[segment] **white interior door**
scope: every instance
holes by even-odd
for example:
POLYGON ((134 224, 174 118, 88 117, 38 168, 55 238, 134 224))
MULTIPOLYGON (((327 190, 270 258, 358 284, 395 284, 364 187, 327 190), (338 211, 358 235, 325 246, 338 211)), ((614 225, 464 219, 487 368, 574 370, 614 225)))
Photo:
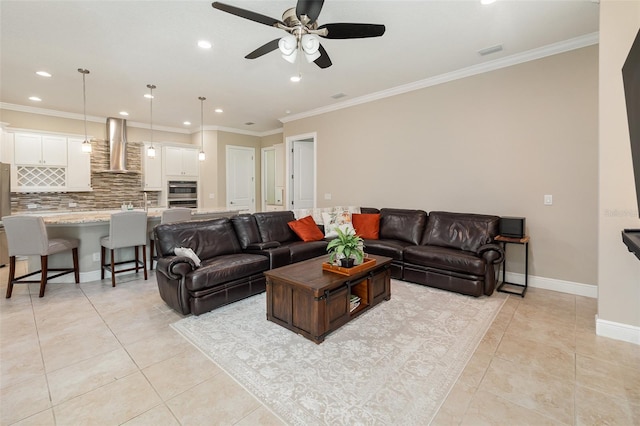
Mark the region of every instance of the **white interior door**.
POLYGON ((290 187, 292 190, 291 205, 291 209, 310 208, 315 208, 315 151, 313 139, 305 139, 303 140, 295 140, 292 142, 291 157, 291 168, 290 187))
POLYGON ((231 146, 227 146, 226 151, 226 190, 227 208, 235 210, 247 211, 252 213, 255 212, 255 149, 249 147, 231 146))

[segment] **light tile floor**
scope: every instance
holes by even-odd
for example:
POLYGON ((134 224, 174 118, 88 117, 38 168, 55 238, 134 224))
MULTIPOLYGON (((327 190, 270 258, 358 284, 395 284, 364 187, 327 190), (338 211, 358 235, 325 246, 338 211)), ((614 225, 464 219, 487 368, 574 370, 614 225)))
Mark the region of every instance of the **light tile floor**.
MULTIPOLYGON (((168 326, 183 317, 169 309, 159 297, 153 272, 147 282, 134 276, 118 277, 117 288, 111 288, 110 279, 80 284, 49 284, 44 298, 38 298, 36 285, 15 285, 12 299, 4 299, 8 269, 0 267, 0 425, 19 425, 281 425, 282 421, 168 326)), ((434 425, 516 424, 521 425, 640 425, 640 346, 595 336, 596 299, 530 288, 525 298, 510 296, 433 421, 434 425)))

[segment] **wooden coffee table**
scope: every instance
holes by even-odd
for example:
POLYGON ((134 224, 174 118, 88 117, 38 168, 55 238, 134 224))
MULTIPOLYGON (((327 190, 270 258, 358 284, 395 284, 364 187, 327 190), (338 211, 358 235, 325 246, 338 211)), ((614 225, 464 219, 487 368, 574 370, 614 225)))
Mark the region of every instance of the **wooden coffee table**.
POLYGON ((323 264, 329 260, 327 255, 264 272, 266 279, 267 319, 301 335, 319 344, 330 333, 382 301, 390 299, 390 266, 392 259, 388 257, 369 255, 376 262, 368 261, 350 276, 323 269, 323 264), (352 308, 351 298, 359 299, 358 307, 352 308))

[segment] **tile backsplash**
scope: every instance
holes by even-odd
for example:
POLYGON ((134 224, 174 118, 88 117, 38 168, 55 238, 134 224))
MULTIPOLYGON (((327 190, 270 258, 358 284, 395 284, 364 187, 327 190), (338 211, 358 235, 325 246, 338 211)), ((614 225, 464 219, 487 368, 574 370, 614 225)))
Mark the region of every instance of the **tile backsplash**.
MULTIPOLYGON (((91 185, 94 191, 84 192, 61 192, 11 193, 11 209, 13 214, 25 212, 50 211, 71 211, 110 209, 119 209, 123 202, 132 203, 135 208, 143 208, 143 201, 141 159, 141 152, 142 144, 138 142, 127 142, 127 168, 130 173, 121 173, 105 172, 109 167, 109 141, 92 141, 91 166, 91 185), (28 205, 37 205, 37 209, 29 209, 28 205), (75 203, 76 207, 69 207, 70 203, 75 203)), ((154 191, 147 191, 148 200, 153 207, 158 205, 160 192, 154 191)))

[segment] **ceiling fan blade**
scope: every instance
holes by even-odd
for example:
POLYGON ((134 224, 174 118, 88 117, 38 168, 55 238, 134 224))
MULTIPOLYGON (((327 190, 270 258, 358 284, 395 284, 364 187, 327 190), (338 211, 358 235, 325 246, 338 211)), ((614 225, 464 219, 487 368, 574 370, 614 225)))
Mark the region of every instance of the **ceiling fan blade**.
POLYGON ((326 24, 318 27, 318 31, 326 27, 328 34, 322 37, 330 39, 342 39, 359 38, 378 37, 383 35, 385 31, 385 26, 380 24, 350 23, 335 23, 331 24, 326 24))
POLYGON ((321 54, 321 56, 313 62, 317 65, 322 69, 330 67, 332 64, 331 60, 322 45, 319 46, 319 51, 321 54))
MULTIPOLYGON (((296 15, 302 22, 301 16, 306 15, 309 19, 308 23, 312 23, 316 21, 320 13, 323 6, 324 0, 298 0, 296 8, 296 15)), ((307 24, 303 22, 305 25, 307 24)))
POLYGON ((243 18, 270 26, 274 26, 279 23, 283 24, 280 20, 273 18, 254 12, 226 4, 218 2, 213 2, 212 7, 219 10, 238 16, 243 18))
POLYGON ((247 59, 254 59, 278 49, 278 45, 280 38, 271 41, 258 48, 244 57, 247 59))

